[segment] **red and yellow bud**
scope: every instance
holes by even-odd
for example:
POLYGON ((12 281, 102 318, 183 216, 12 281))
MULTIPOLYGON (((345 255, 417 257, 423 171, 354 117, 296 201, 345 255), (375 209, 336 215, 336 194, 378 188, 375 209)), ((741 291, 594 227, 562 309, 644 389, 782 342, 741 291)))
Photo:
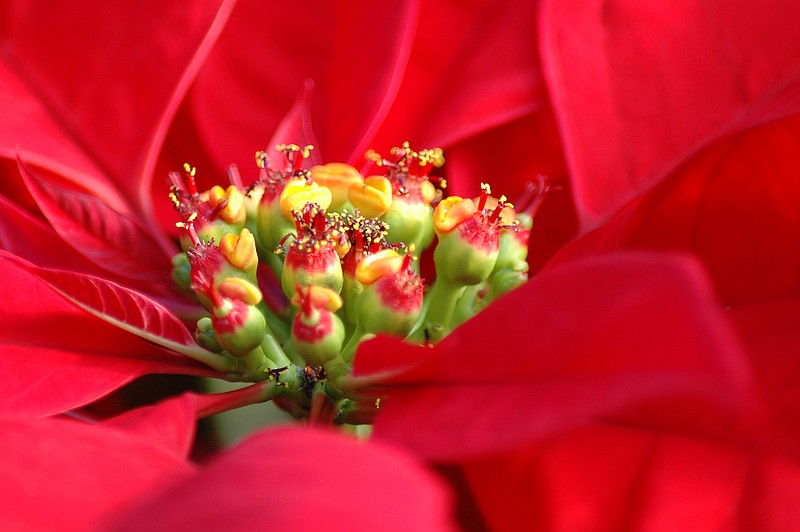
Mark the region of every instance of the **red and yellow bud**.
POLYGON ((410 267, 411 255, 401 256, 392 250, 384 250, 364 258, 356 269, 356 277, 364 287, 355 304, 356 318, 360 327, 366 332, 371 333, 382 332, 403 337, 407 335, 417 320, 422 306, 423 296, 423 285, 421 280, 410 267))
POLYGON ((266 333, 266 321, 262 313, 254 306, 242 300, 224 298, 213 307, 211 318, 216 340, 221 347, 234 357, 244 357, 256 348, 261 345, 266 333))
POLYGON ((327 288, 317 287, 309 287, 304 289, 298 286, 295 295, 292 299, 293 305, 300 307, 292 323, 292 341, 296 351, 306 363, 312 366, 321 366, 337 357, 341 351, 345 336, 345 332, 342 321, 333 313, 343 305, 339 294, 327 288))

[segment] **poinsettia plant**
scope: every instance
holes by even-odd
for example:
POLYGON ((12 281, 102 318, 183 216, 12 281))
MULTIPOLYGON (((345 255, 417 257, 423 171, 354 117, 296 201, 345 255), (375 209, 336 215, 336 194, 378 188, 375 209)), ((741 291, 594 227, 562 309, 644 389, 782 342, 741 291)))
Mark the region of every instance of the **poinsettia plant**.
POLYGON ((20 4, 3 7, 1 169, 0 267, 4 278, 2 410, 6 429, 4 511, 11 526, 132 527, 225 526, 290 526, 445 528, 449 526, 566 529, 723 527, 787 529, 796 519, 791 501, 799 487, 796 389, 800 271, 800 181, 797 163, 798 76, 796 6, 777 0, 765 9, 738 3, 633 5, 623 2, 421 3, 298 6, 289 1, 266 9, 246 2, 173 2, 154 8, 20 4), (274 398, 311 428, 268 429, 201 465, 187 461, 197 418, 274 398), (227 395, 189 393, 100 420, 83 408, 142 376, 155 373, 200 376, 245 383, 227 395), (340 427, 375 423, 365 443, 340 427), (434 238, 438 239, 432 269, 421 252, 434 238))

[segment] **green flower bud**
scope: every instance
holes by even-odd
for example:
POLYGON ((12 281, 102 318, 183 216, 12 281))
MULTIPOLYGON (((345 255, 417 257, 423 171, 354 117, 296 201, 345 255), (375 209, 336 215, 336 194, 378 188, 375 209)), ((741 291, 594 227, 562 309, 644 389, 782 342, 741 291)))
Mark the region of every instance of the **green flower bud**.
POLYGON ((243 357, 262 344, 266 331, 266 321, 262 313, 254 306, 240 300, 232 299, 224 299, 221 305, 214 307, 211 319, 213 328, 218 344, 226 351, 234 357, 243 357))
POLYGON ((191 291, 191 264, 188 256, 185 252, 181 252, 174 255, 171 260, 173 266, 171 274, 173 280, 180 289, 186 291, 191 291))
POLYGON ((292 341, 296 351, 309 366, 321 366, 334 359, 339 355, 345 338, 345 330, 342 321, 333 313, 343 306, 339 294, 327 288, 312 286, 305 288, 297 286, 295 295, 292 300, 293 305, 300 308, 293 321, 292 330, 292 341))
POLYGON ((223 350, 217 341, 213 328, 211 317, 204 317, 197 321, 197 328, 194 334, 194 337, 198 344, 210 351, 217 353, 223 350))

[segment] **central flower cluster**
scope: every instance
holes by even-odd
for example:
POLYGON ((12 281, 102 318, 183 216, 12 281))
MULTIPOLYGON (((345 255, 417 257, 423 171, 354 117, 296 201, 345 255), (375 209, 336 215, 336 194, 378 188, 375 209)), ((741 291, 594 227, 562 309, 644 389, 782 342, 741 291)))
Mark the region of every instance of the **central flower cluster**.
POLYGON ((183 252, 173 258, 173 277, 181 288, 194 292, 209 314, 198 321, 195 337, 204 348, 235 362, 235 379, 255 382, 273 379, 280 403, 299 416, 313 415, 321 403, 340 422, 370 421, 362 404, 379 405, 374 397, 365 398, 346 385, 358 344, 377 334, 387 334, 430 346, 496 298, 527 280, 527 250, 533 212, 549 189, 543 177, 526 191, 519 214, 503 196, 495 200, 486 184, 477 198, 444 197, 445 181, 432 175, 445 162, 440 148, 413 151, 407 142, 384 157, 372 151, 366 153, 364 175, 351 165, 336 162, 304 169, 312 146, 278 145, 286 160, 282 168, 274 168, 265 152, 255 154, 260 176, 245 188, 236 168, 231 168, 229 187, 215 186, 202 193, 197 188, 194 168, 185 164, 185 175, 171 174, 173 204, 181 218, 183 252), (426 289, 419 272, 418 258, 435 241, 435 281, 426 289))

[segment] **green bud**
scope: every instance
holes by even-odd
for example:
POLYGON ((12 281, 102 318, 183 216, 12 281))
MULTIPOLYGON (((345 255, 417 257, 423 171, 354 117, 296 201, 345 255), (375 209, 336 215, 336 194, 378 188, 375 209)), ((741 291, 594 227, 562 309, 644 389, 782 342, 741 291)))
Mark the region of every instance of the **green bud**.
POLYGON ((312 366, 320 366, 336 358, 340 353, 345 337, 345 330, 342 322, 335 314, 323 308, 321 309, 313 309, 309 312, 298 312, 293 321, 292 334, 292 341, 296 351, 304 360, 308 364, 312 366))
POLYGON ((434 259, 436 266, 437 276, 443 276, 452 282, 463 285, 472 285, 477 284, 487 279, 495 267, 499 251, 499 235, 497 229, 491 226, 484 228, 470 218, 463 222, 454 230, 439 237, 439 242, 434 251, 434 259))
POLYGON ((212 312, 212 323, 218 344, 234 357, 243 357, 261 344, 266 333, 266 321, 262 313, 254 306, 239 300, 225 299, 223 305, 215 307, 212 312))
POLYGON ((172 270, 171 275, 173 280, 180 289, 186 291, 191 291, 191 266, 188 255, 184 252, 176 253, 172 258, 172 270))

